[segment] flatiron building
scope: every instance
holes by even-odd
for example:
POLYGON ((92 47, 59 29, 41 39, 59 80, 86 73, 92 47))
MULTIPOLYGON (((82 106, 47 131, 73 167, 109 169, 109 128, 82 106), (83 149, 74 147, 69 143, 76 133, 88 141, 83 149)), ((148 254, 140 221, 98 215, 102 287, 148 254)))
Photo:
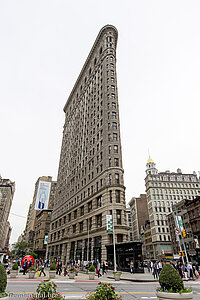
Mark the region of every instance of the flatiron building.
POLYGON ((118 32, 114 26, 108 25, 101 29, 87 58, 75 84, 64 107, 65 119, 57 182, 57 187, 49 237, 48 252, 49 257, 60 257, 64 263, 72 261, 87 261, 87 253, 89 253, 89 260, 107 260, 107 254, 106 245, 113 243, 112 234, 107 233, 106 222, 106 215, 111 215, 113 206, 115 228, 116 242, 124 242, 128 240, 124 184, 120 135, 120 128, 116 68, 116 51, 118 32), (89 251, 87 251, 88 247, 89 240, 89 251))

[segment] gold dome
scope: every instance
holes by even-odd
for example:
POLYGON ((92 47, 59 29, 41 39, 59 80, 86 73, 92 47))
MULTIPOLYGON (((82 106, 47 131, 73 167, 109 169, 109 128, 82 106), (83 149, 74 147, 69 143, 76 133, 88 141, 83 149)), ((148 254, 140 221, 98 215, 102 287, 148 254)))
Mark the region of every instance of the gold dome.
POLYGON ((149 156, 149 158, 147 162, 148 163, 153 163, 153 161, 149 156))

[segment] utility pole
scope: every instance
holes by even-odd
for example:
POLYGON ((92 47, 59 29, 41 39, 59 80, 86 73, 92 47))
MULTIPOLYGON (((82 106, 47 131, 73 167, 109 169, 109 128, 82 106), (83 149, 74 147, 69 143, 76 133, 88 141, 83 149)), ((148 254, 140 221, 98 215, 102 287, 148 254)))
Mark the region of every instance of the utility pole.
POLYGON ((87 263, 89 267, 89 217, 88 220, 88 236, 87 249, 87 263))
POLYGON ((113 235, 113 246, 114 250, 113 248, 114 252, 114 271, 116 272, 117 271, 116 264, 116 255, 115 242, 115 238, 114 223, 114 216, 113 201, 112 204, 112 223, 113 229, 112 227, 113 235))
MULTIPOLYGON (((187 266, 189 262, 187 253, 185 245, 182 234, 182 231, 181 233, 181 239, 180 241, 179 233, 175 235, 178 237, 178 241, 180 249, 181 254, 182 252, 182 247, 181 242, 182 242, 186 258, 187 266)), ((172 209, 173 216, 174 218, 175 226, 177 226, 177 224, 180 230, 180 227, 178 223, 177 222, 177 212, 176 203, 175 206, 175 210, 172 209)), ((182 256, 182 261, 184 264, 184 259, 182 255, 181 258, 182 256)))

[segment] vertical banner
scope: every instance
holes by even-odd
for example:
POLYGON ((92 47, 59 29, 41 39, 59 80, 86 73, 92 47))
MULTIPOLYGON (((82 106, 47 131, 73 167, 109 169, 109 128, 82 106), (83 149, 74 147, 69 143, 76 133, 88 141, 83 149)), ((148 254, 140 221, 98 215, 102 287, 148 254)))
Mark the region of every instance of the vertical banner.
POLYGON ((48 209, 48 205, 50 192, 51 186, 51 182, 41 181, 39 181, 38 189, 36 199, 35 206, 35 210, 39 210, 48 209))
POLYGON ((197 249, 198 248, 199 249, 200 248, 199 243, 197 238, 194 239, 194 241, 197 249))
POLYGON ((176 219, 177 217, 177 223, 179 227, 179 228, 181 231, 184 230, 183 224, 181 216, 177 216, 176 219))
POLYGON ((113 231, 113 224, 112 215, 106 215, 107 232, 109 233, 112 233, 113 231))
POLYGON ((48 243, 48 235, 45 235, 44 242, 45 245, 49 244, 48 243))

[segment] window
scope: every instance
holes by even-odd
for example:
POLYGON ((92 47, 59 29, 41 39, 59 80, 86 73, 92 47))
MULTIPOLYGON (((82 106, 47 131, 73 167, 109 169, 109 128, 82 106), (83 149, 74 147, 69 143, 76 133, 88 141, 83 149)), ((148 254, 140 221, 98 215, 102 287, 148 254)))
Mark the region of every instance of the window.
POLYGON ((96 226, 99 227, 97 228, 102 227, 102 214, 100 214, 96 216, 96 226))
POLYGON ((76 224, 72 226, 73 229, 73 233, 76 233, 76 224))
POLYGON ((91 230, 92 228, 92 218, 91 216, 88 220, 87 218, 87 231, 88 229, 91 230), (88 227, 89 225, 89 229, 88 227))
POLYGON ((120 190, 117 190, 115 191, 116 203, 120 203, 120 190))
POLYGON ((85 215, 84 214, 84 206, 81 206, 80 211, 81 216, 85 215))
POLYGON ((113 99, 114 101, 115 97, 115 94, 112 93, 111 95, 111 99, 113 99))
POLYGON ((92 209, 92 202, 91 200, 88 204, 88 211, 89 213, 92 209))
POLYGON ((112 119, 116 119, 116 112, 112 112, 112 119))
POLYGON ((71 213, 69 213, 68 218, 69 223, 71 220, 71 213))
POLYGON ((109 160, 109 166, 110 168, 112 164, 111 161, 112 161, 110 157, 109 160))
POLYGON ((112 123, 112 128, 115 130, 117 130, 117 123, 115 122, 112 123))
POLYGON ((116 210, 117 220, 117 224, 120 225, 121 225, 121 210, 116 210))
POLYGON ((112 191, 111 190, 109 191, 110 197, 110 203, 112 203, 112 191))
POLYGON ((66 222, 66 216, 64 216, 63 221, 64 225, 66 222))
POLYGON ((78 218, 77 217, 77 210, 75 210, 74 213, 74 219, 78 218))
POLYGON ((114 166, 119 166, 119 159, 118 158, 114 158, 114 166))
POLYGON ((119 174, 117 173, 115 173, 115 183, 118 184, 119 184, 119 174))
POLYGON ((111 90, 114 91, 115 91, 115 86, 113 85, 111 85, 111 90))
POLYGON ((123 242, 123 234, 117 234, 117 241, 118 243, 123 242))
POLYGON ((109 154, 111 154, 111 146, 109 146, 108 149, 109 154))
POLYGON ((109 174, 109 184, 112 184, 112 174, 109 174))
POLYGON ((101 195, 97 197, 97 208, 101 207, 102 205, 102 196, 101 195))
POLYGON ((83 221, 79 223, 79 231, 80 233, 83 232, 83 221))
POLYGON ((113 133, 113 140, 116 141, 117 141, 117 133, 113 133))
POLYGON ((114 153, 118 153, 118 145, 114 145, 114 153))
POLYGON ((112 102, 112 109, 116 109, 116 103, 112 102))

